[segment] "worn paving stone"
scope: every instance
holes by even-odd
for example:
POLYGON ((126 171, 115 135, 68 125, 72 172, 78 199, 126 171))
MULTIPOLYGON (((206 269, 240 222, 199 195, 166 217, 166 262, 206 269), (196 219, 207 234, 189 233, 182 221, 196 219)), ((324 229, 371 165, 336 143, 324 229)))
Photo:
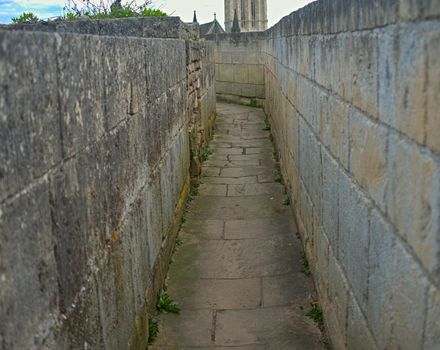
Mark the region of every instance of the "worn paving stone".
POLYGON ((183 244, 177 248, 170 268, 167 292, 182 308, 181 315, 165 315, 161 317, 161 328, 158 339, 149 349, 158 350, 234 349, 249 350, 306 350, 323 349, 320 332, 316 325, 306 316, 311 298, 315 296, 312 280, 301 272, 301 244, 296 235, 297 231, 290 207, 283 205, 285 197, 283 186, 275 181, 273 150, 266 131, 262 130, 264 115, 261 110, 242 106, 220 103, 218 107, 217 129, 211 146, 214 152, 204 166, 199 193, 190 204, 185 222, 180 233, 183 244))
POLYGON ((266 175, 270 174, 274 171, 273 170, 266 167, 244 167, 240 168, 223 168, 220 173, 220 176, 225 177, 239 177, 257 175, 266 175))
POLYGON ((271 276, 263 278, 262 286, 263 302, 264 307, 295 305, 302 307, 305 309, 309 306, 312 296, 310 292, 313 288, 313 281, 303 273, 281 275, 279 276, 271 276))
POLYGON ((205 196, 225 196, 227 193, 227 185, 215 184, 201 184, 199 190, 200 195, 205 196))
POLYGON ((238 220, 226 221, 225 224, 224 235, 225 239, 251 239, 258 238, 262 239, 282 237, 292 234, 296 234, 297 230, 292 218, 291 219, 290 213, 286 212, 284 216, 273 218, 261 218, 250 220, 238 220))
POLYGON ((203 183, 222 184, 240 184, 253 183, 257 183, 258 181, 257 176, 249 176, 245 177, 234 178, 220 177, 210 177, 203 179, 203 183))
POLYGON ((262 184, 258 183, 256 184, 250 184, 232 185, 228 185, 227 195, 231 197, 238 196, 251 196, 269 194, 275 194, 280 195, 284 193, 284 189, 282 185, 278 183, 266 183, 262 184))
POLYGON ((171 283, 168 291, 171 295, 175 295, 175 300, 183 310, 211 309, 221 310, 232 309, 251 309, 260 307, 262 302, 261 287, 261 282, 260 278, 255 278, 251 279, 198 279, 189 281, 184 288, 177 284, 171 283))
POLYGON ((201 239, 222 239, 224 235, 224 222, 221 220, 192 220, 191 223, 185 223, 182 227, 181 234, 191 234, 201 239))
POLYGON ((301 310, 290 307, 278 307, 274 308, 262 308, 251 310, 230 310, 220 311, 217 313, 216 326, 215 343, 219 345, 224 345, 271 344, 273 349, 292 349, 305 350, 322 349, 322 345, 319 340, 320 333, 311 320, 307 318, 301 310))

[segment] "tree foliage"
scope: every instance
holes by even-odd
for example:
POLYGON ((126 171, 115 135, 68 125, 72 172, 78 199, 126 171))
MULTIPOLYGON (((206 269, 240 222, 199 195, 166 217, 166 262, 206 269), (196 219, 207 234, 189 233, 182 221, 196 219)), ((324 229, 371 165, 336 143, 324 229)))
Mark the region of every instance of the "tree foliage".
POLYGON ((29 12, 24 12, 18 17, 16 17, 12 18, 12 22, 15 23, 37 23, 39 20, 37 16, 33 13, 29 12))

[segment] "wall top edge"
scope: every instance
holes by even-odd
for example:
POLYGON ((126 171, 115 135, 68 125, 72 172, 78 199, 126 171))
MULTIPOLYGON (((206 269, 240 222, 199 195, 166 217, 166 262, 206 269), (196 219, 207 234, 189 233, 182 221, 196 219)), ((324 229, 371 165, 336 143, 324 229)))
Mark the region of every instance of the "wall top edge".
POLYGON ((165 38, 182 39, 186 40, 199 38, 198 26, 182 22, 179 17, 155 17, 150 17, 111 19, 98 20, 86 19, 81 19, 70 21, 61 20, 44 22, 36 24, 23 24, 1 25, 0 29, 4 30, 15 31, 46 32, 68 33, 94 35, 137 37, 144 38, 165 38))

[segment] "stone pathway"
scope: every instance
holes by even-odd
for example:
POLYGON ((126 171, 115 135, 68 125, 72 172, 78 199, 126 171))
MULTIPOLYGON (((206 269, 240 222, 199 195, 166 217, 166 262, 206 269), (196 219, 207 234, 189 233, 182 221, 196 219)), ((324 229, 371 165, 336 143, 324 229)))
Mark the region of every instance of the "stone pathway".
POLYGON ((186 222, 180 235, 184 243, 176 252, 169 276, 168 293, 183 309, 180 315, 161 315, 159 338, 148 349, 161 350, 190 349, 295 350, 323 349, 320 331, 306 315, 313 290, 313 282, 301 272, 301 247, 289 207, 282 204, 286 197, 283 186, 275 181, 273 151, 268 132, 264 130, 264 115, 261 110, 237 105, 219 103, 215 135, 211 148, 215 151, 204 168, 205 175, 197 197, 191 203, 186 222))

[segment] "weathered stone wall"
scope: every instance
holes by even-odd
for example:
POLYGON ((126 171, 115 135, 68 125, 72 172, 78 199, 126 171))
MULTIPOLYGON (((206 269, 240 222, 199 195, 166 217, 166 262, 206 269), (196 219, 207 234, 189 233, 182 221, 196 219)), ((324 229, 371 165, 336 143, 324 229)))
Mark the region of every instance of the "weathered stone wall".
POLYGON ((440 345, 440 120, 440 3, 436 0, 410 0, 364 1, 320 0, 285 18, 267 32, 266 61, 266 111, 270 116, 285 178, 291 195, 304 242, 311 260, 324 310, 328 332, 336 349, 437 349, 440 345))
POLYGON ((0 329, 0 349, 145 349, 148 336, 148 311, 154 308, 156 294, 163 284, 189 183, 191 122, 199 123, 198 130, 207 133, 214 115, 213 47, 202 42, 192 45, 196 56, 191 62, 200 61, 199 96, 194 100, 188 100, 188 86, 187 43, 179 36, 163 35, 168 39, 152 39, 130 35, 131 22, 118 21, 119 34, 102 30, 94 35, 75 34, 75 30, 44 32, 38 31, 0 30, 0 329), (204 106, 196 117, 190 114, 192 102, 204 106))
POLYGON ((216 45, 215 55, 216 69, 216 86, 217 98, 227 101, 248 104, 254 101, 260 106, 265 98, 264 77, 264 58, 265 32, 252 32, 250 33, 229 33, 206 36, 206 40, 215 41, 216 45))

